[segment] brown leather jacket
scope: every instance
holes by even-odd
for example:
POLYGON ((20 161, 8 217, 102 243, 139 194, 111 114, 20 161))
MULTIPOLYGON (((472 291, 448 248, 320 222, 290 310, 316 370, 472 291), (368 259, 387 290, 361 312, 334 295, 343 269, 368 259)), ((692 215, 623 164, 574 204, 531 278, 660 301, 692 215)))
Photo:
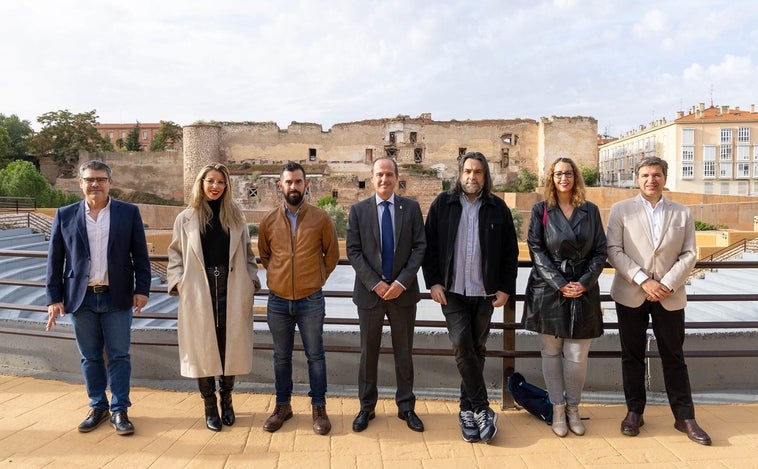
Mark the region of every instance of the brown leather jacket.
POLYGON ((291 223, 286 213, 284 203, 266 214, 260 224, 258 243, 259 254, 266 271, 266 282, 269 290, 279 297, 291 300, 302 299, 314 293, 322 288, 328 277, 335 268, 339 259, 339 247, 335 226, 330 217, 324 210, 304 202, 297 215, 296 234, 292 236, 291 223))

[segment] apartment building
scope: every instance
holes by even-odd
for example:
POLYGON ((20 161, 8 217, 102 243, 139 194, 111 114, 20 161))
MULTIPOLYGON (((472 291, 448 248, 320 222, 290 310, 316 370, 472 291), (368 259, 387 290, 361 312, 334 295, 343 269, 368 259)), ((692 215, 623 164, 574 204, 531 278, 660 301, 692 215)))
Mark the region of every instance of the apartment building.
POLYGON ((668 123, 665 118, 628 132, 620 138, 601 145, 599 149, 599 169, 602 186, 635 187, 634 166, 642 157, 657 156, 666 160, 669 165, 667 188, 672 191, 696 193, 734 195, 758 195, 758 114, 753 103, 748 110, 726 106, 711 106, 706 108, 704 102, 692 107, 689 112, 679 111, 674 121, 668 123))

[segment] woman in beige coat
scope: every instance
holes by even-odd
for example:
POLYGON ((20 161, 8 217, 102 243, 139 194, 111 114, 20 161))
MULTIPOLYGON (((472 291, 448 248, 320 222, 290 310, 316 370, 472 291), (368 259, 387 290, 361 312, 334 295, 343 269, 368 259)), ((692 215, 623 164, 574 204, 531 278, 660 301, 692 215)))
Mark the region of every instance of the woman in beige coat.
POLYGON ((253 294, 260 288, 255 257, 243 213, 232 197, 231 182, 227 168, 221 164, 210 164, 201 169, 194 183, 189 207, 178 215, 174 224, 172 241, 168 249, 167 283, 170 294, 179 296, 178 319, 178 337, 181 371, 182 377, 197 378, 200 392, 204 400, 206 425, 211 431, 220 431, 222 423, 229 426, 236 421, 231 399, 235 376, 249 373, 252 368, 253 336, 253 294), (215 377, 219 376, 221 416, 217 408, 215 377))

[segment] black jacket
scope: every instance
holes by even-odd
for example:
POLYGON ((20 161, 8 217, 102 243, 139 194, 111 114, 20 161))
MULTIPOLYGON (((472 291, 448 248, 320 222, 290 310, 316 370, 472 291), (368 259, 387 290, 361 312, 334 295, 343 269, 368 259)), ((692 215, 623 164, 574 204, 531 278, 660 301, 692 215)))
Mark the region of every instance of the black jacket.
MULTIPOLYGON (((490 194, 483 197, 478 216, 483 278, 486 294, 492 294, 500 290, 510 295, 515 295, 518 262, 518 245, 511 212, 503 200, 490 194)), ((462 209, 459 195, 451 190, 439 194, 433 202, 428 213, 425 225, 427 241, 427 248, 422 268, 427 288, 440 283, 447 291, 451 287, 453 276, 455 245, 462 209)))
POLYGON ((571 219, 567 220, 558 206, 547 207, 547 218, 543 227, 543 212, 546 202, 538 202, 532 209, 527 241, 533 266, 527 285, 523 318, 524 325, 527 330, 565 338, 586 339, 600 336, 603 332, 603 326, 598 279, 605 265, 607 245, 599 210, 593 203, 587 202, 574 209, 571 219), (579 299, 565 299, 559 289, 571 281, 579 281, 587 290, 579 299))

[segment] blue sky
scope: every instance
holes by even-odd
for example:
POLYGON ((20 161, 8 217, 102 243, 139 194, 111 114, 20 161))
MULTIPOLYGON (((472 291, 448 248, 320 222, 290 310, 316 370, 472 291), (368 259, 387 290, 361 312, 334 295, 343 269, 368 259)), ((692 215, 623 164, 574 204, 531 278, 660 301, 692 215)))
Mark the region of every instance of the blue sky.
POLYGON ((200 120, 231 121, 276 121, 284 129, 293 121, 322 123, 325 131, 336 123, 429 112, 435 120, 538 118, 554 116, 590 116, 598 119, 598 131, 615 136, 659 118, 673 119, 676 112, 701 103, 747 108, 758 101, 758 10, 752 1, 643 1, 591 0, 517 1, 499 0, 453 1, 392 0, 384 1, 339 0, 319 1, 100 0, 5 0, 0 21, 4 39, 0 44, 0 113, 28 119, 38 130, 37 115, 60 109, 81 112, 96 109, 101 123, 173 121, 183 126, 200 120))

